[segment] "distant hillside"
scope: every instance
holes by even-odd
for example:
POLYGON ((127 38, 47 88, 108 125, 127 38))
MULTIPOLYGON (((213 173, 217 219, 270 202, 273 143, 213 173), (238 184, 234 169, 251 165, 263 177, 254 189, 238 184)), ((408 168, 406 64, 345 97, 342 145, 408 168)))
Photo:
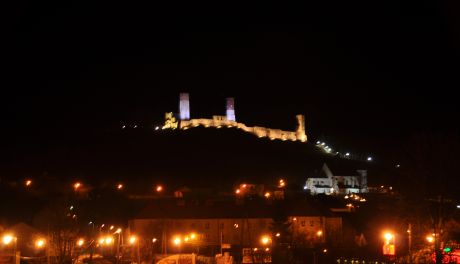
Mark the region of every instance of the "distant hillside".
POLYGON ((324 162, 330 164, 332 169, 353 173, 358 169, 366 169, 371 164, 337 158, 319 151, 312 143, 307 143, 262 139, 235 129, 227 128, 218 129, 198 127, 184 131, 180 130, 157 131, 137 129, 117 130, 111 132, 97 133, 89 137, 71 139, 67 144, 56 143, 35 148, 35 153, 28 153, 11 171, 11 175, 22 176, 46 175, 64 180, 80 179, 96 185, 116 181, 128 181, 137 182, 149 189, 152 185, 161 182, 176 186, 210 187, 218 189, 220 185, 224 190, 238 181, 246 181, 262 183, 273 183, 280 177, 288 179, 289 183, 301 186, 309 175, 320 169, 324 162))

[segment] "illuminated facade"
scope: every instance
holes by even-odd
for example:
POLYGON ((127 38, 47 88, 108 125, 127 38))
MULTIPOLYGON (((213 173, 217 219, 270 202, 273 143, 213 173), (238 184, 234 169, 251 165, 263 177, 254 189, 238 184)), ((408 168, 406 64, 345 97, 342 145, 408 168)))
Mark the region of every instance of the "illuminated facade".
MULTIPOLYGON (((129 228, 131 232, 147 237, 163 237, 167 239, 166 243, 171 247, 170 239, 176 236, 184 236, 192 233, 196 234, 196 240, 190 241, 200 246, 218 246, 222 243, 233 245, 231 246, 256 247, 261 246, 261 237, 272 234, 273 222, 272 207, 265 205, 252 206, 219 204, 199 205, 182 205, 178 206, 153 204, 145 208, 144 212, 129 221, 129 228)), ((294 240, 307 246, 312 246, 315 242, 335 244, 342 243, 342 218, 331 213, 325 213, 308 206, 301 205, 298 209, 290 211, 287 221, 294 240)))
POLYGON ((311 177, 307 179, 304 189, 308 191, 312 194, 341 194, 343 195, 351 193, 368 193, 367 180, 367 170, 356 170, 357 175, 349 176, 342 176, 334 175, 327 165, 324 164, 321 171, 323 175, 320 177, 311 177))
POLYGON ((227 98, 226 101, 226 114, 227 120, 232 121, 236 121, 235 110, 234 102, 234 98, 227 98))
MULTIPOLYGON (((226 116, 214 115, 212 119, 202 118, 190 119, 190 112, 189 93, 180 93, 179 113, 179 120, 180 118, 179 128, 185 130, 191 128, 200 126, 207 127, 220 128, 224 127, 231 128, 236 128, 255 135, 260 138, 268 138, 272 140, 280 140, 287 141, 285 140, 306 142, 307 140, 305 125, 305 115, 296 115, 297 123, 297 129, 294 131, 286 131, 282 130, 256 126, 252 127, 246 126, 244 123, 236 122, 236 118, 234 106, 234 98, 227 98, 226 103, 226 116)), ((162 128, 173 128, 171 125, 172 116, 166 116, 165 124, 162 128)))
POLYGON ((190 109, 189 94, 187 93, 181 93, 180 96, 179 108, 180 116, 180 120, 189 120, 190 118, 190 109))

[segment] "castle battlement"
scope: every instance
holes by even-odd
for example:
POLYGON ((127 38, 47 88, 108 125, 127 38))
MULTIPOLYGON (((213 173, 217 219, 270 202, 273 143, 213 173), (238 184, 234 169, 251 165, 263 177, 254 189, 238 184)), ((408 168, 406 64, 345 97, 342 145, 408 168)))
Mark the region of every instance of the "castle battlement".
MULTIPOLYGON (((189 119, 180 118, 179 128, 185 130, 199 126, 206 127, 220 128, 224 127, 231 128, 236 128, 255 135, 260 138, 269 138, 272 140, 280 140, 287 141, 285 140, 306 142, 307 138, 305 130, 305 119, 304 115, 296 115, 298 125, 296 131, 285 131, 280 129, 276 129, 257 126, 251 127, 247 126, 243 123, 237 122, 235 117, 234 102, 234 98, 227 98, 227 116, 214 115, 212 119, 201 118, 189 119), (228 116, 229 112, 231 116, 228 116)), ((181 94, 180 98, 181 106, 185 105, 188 107, 180 107, 180 117, 189 116, 189 98, 188 94, 181 94)), ((164 128, 168 128, 177 127, 177 122, 175 126, 171 126, 172 113, 168 113, 166 116, 166 120, 164 128)))

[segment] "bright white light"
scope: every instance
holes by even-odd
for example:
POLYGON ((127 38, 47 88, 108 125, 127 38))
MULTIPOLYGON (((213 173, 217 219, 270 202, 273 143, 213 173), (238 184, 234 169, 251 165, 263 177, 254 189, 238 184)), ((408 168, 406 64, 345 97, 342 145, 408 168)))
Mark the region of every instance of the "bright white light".
POLYGON ((346 156, 350 156, 350 153, 347 152, 345 155, 346 156))
POLYGON ((159 130, 160 128, 161 127, 157 126, 156 125, 155 130, 159 130))
POLYGON ((385 233, 384 236, 385 240, 389 241, 390 240, 395 236, 391 233, 385 233))
POLYGON ((320 144, 323 146, 326 144, 324 142, 320 144))
POLYGON ((7 245, 11 243, 13 241, 14 237, 11 235, 6 235, 2 238, 3 244, 7 245))
POLYGON ((306 189, 309 187, 305 186, 303 188, 304 190, 308 190, 306 189))
POLYGON ((319 141, 317 141, 316 144, 318 144, 318 145, 322 143, 319 141))
POLYGON ((137 238, 138 237, 132 236, 131 236, 129 240, 129 241, 130 244, 134 244, 136 242, 137 238))
POLYGON ((176 245, 180 245, 181 243, 181 239, 178 237, 176 237, 173 239, 173 243, 176 245))
POLYGON ((262 236, 261 241, 262 244, 265 245, 269 243, 270 242, 270 238, 267 236, 262 236))
POLYGON ((37 248, 41 248, 45 245, 45 241, 42 239, 40 239, 35 242, 37 243, 35 243, 37 248))
POLYGON ((372 161, 372 157, 367 157, 367 161, 372 161))
POLYGON ((455 206, 459 209, 460 209, 460 205, 455 206))
POLYGON ((80 239, 77 241, 77 244, 80 248, 84 243, 84 239, 80 239))

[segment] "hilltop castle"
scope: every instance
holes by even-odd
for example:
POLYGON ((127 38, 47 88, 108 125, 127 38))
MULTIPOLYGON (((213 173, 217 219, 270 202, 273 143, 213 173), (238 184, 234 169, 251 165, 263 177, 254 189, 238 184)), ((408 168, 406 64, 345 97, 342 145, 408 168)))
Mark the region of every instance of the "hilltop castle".
POLYGON ((255 135, 261 138, 269 138, 273 140, 277 139, 285 141, 288 140, 306 142, 307 138, 305 130, 305 119, 304 115, 296 115, 298 125, 296 131, 287 131, 257 126, 249 127, 242 123, 236 121, 234 98, 226 98, 226 116, 214 115, 212 119, 201 118, 195 119, 190 119, 190 102, 188 93, 181 93, 179 103, 179 121, 177 121, 172 113, 166 113, 165 119, 165 124, 162 128, 173 128, 171 129, 179 128, 184 130, 199 126, 219 128, 224 127, 234 127, 255 135))

